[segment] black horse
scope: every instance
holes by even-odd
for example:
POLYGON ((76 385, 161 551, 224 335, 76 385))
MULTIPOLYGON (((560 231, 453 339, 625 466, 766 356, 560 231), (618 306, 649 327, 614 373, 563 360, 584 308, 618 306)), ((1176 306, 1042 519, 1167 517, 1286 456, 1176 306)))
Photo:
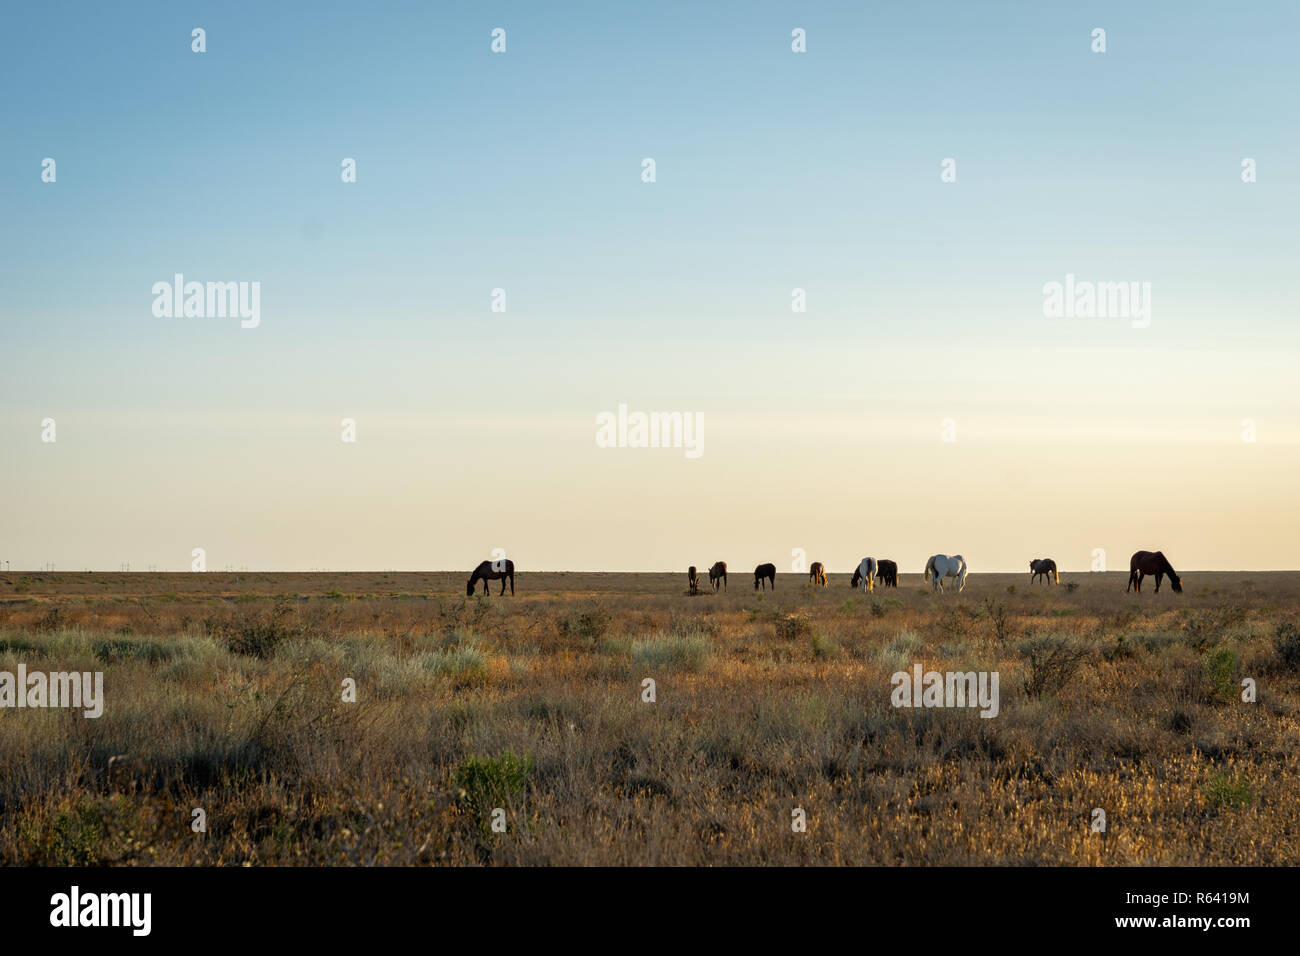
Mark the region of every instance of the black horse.
POLYGON ((475 592, 477 584, 481 579, 484 584, 484 592, 489 593, 488 581, 497 580, 502 581, 500 594, 504 594, 507 579, 509 579, 511 594, 515 595, 514 576, 515 567, 511 559, 497 562, 485 560, 477 566, 467 584, 467 596, 472 596, 475 592))
POLYGON ((755 577, 754 586, 755 590, 759 590, 761 580, 765 591, 769 580, 774 591, 775 588, 775 579, 776 569, 774 564, 770 563, 765 563, 757 566, 754 573, 755 577))
POLYGON ((689 592, 692 596, 698 594, 698 576, 696 566, 690 566, 688 569, 688 580, 689 592))
POLYGON ((1142 579, 1148 575, 1154 575, 1156 580, 1156 592, 1158 593, 1163 576, 1168 575, 1173 590, 1177 593, 1182 593, 1181 579, 1162 552, 1137 551, 1133 554, 1130 561, 1130 572, 1129 585, 1126 592, 1135 588, 1140 593, 1142 579))
POLYGON ((719 580, 721 583, 721 587, 725 592, 727 581, 727 567, 724 561, 719 561, 709 568, 709 579, 716 592, 719 588, 719 580))
POLYGON ((878 560, 877 579, 881 582, 882 586, 897 587, 898 585, 897 579, 898 571, 897 562, 887 559, 878 560))

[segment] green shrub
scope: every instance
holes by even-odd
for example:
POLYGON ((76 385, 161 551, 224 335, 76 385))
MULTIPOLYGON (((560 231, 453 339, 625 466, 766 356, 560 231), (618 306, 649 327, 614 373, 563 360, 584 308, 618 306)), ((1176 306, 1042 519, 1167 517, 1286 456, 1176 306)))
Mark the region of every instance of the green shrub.
POLYGON ((1204 791, 1208 802, 1215 809, 1245 807, 1254 801, 1254 792, 1244 772, 1235 776, 1225 771, 1213 771, 1205 784, 1204 791))
POLYGON ((487 838, 490 834, 491 814, 496 807, 505 808, 525 793, 534 762, 530 755, 519 756, 507 749, 494 757, 471 756, 461 761, 455 772, 456 783, 460 790, 459 798, 474 819, 482 835, 487 838))
POLYGON ((1237 688, 1235 678, 1237 667, 1237 656, 1231 649, 1226 647, 1219 647, 1207 653, 1202 662, 1202 670, 1212 695, 1220 700, 1231 701, 1237 698, 1237 688))

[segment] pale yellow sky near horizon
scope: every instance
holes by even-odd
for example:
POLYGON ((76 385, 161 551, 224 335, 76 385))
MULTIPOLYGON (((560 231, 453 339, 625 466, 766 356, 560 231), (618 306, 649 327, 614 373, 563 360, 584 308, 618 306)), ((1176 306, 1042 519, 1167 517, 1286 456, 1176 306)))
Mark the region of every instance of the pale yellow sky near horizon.
POLYGON ((724 560, 742 571, 768 560, 789 571, 793 548, 835 570, 849 570, 864 555, 895 558, 903 571, 918 571, 931 552, 962 553, 973 571, 1017 571, 1032 557, 1053 556, 1064 570, 1087 570, 1102 547, 1110 570, 1122 569, 1134 549, 1162 549, 1180 569, 1285 569, 1300 564, 1289 557, 1300 523, 1293 477, 1300 462, 1300 443, 1271 438, 1267 418, 1255 443, 1240 440, 1240 423, 1223 414, 1218 432, 1195 441, 1181 436, 1188 422, 1144 437, 1140 421, 1072 423, 1067 416, 992 417, 973 411, 954 415, 956 441, 942 441, 940 420, 912 415, 789 414, 773 417, 704 414, 703 457, 688 461, 680 449, 598 448, 593 416, 418 421, 358 415, 358 443, 341 443, 337 421, 249 421, 242 430, 185 420, 90 425, 65 414, 56 444, 27 448, 11 465, 2 559, 17 569, 53 561, 61 569, 188 568, 193 547, 205 548, 209 571, 234 565, 264 570, 466 569, 502 547, 522 570, 672 570, 724 560))

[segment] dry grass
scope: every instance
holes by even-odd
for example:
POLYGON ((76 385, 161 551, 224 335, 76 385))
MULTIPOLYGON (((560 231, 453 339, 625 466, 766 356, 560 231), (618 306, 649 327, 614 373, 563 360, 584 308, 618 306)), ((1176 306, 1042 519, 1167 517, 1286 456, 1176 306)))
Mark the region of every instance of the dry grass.
POLYGON ((464 598, 464 574, 246 575, 0 574, 0 668, 104 670, 106 707, 98 721, 63 711, 0 710, 0 864, 341 864, 1293 864, 1300 856, 1300 655, 1294 622, 1300 611, 1300 573, 1186 574, 1186 594, 1124 594, 1125 575, 1062 575, 1079 589, 1029 587, 1027 575, 972 575, 963 596, 924 594, 918 575, 900 575, 900 587, 861 596, 838 574, 821 590, 782 574, 777 592, 686 595, 685 575, 520 574, 518 597, 464 598), (934 670, 998 670, 1002 713, 990 721, 974 711, 892 709, 889 675, 917 661, 934 670), (1241 678, 1255 678, 1258 701, 1240 701, 1241 678), (1106 809, 1107 832, 1089 830, 1092 808, 1106 809), (807 811, 808 832, 791 832, 791 810, 807 811), (206 810, 207 833, 191 832, 191 810, 206 810), (356 680, 357 703, 340 699, 344 678, 356 680), (491 812, 504 809, 506 833, 492 832, 491 812), (656 702, 642 702, 644 678, 655 680, 656 702))

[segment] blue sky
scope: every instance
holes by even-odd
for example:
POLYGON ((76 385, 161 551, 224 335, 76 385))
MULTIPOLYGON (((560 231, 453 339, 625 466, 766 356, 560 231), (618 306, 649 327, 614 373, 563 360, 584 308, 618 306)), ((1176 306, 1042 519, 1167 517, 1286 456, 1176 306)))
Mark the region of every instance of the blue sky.
MULTIPOLYGON (((800 545, 800 480, 919 458, 907 443, 930 443, 944 414, 985 437, 969 483, 989 495, 1042 462, 1041 442, 1064 443, 1108 479, 1078 491, 1081 514, 1110 514, 1127 444, 1212 446, 1253 416, 1277 455, 1293 456, 1297 167, 1295 4, 1041 4, 1027 3, 294 4, 57 4, 6 8, 0 16, 4 135, 0 156, 0 439, 6 449, 8 552, 67 565, 182 564, 167 527, 189 541, 233 508, 250 524, 224 545, 258 567, 318 567, 320 514, 343 496, 362 527, 373 503, 356 485, 406 487, 396 509, 430 523, 418 545, 399 521, 368 534, 336 529, 336 567, 458 567, 500 539, 524 537, 534 566, 569 567, 606 541, 582 500, 629 502, 615 567, 675 567, 735 539, 746 509, 682 524, 650 502, 659 488, 698 498, 722 481, 759 486, 777 516, 755 559, 800 545), (716 415, 712 465, 619 451, 588 461, 591 420, 620 402, 716 415), (1042 284, 1065 276, 1152 283, 1154 322, 1139 333, 1124 322, 1052 323, 1042 317, 1042 284), (179 272, 194 280, 259 280, 263 321, 255 331, 221 319, 155 319, 150 286, 179 272), (441 529, 438 518, 485 485, 487 467, 555 477, 556 488, 502 485, 520 509, 441 529), (311 443, 350 413, 364 433, 347 464, 311 443), (88 471, 119 491, 133 519, 114 524, 77 484, 88 471), (222 468, 256 475, 236 503, 223 495, 222 468), (59 465, 38 440, 44 416, 59 420, 59 465), (41 523, 59 488, 68 527, 41 523), (508 290, 508 313, 487 311, 494 287, 508 290), (341 158, 357 159, 358 183, 340 183, 341 158), (807 289, 808 313, 790 313, 791 288, 807 289), (1241 158, 1258 160, 1259 182, 1240 182, 1241 158), (543 514, 567 514, 563 548, 543 514), (507 29, 507 53, 489 52, 492 28, 507 29), (939 183, 943 158, 957 159, 957 183, 939 183), (207 30, 207 53, 190 52, 191 28, 207 30), (790 52, 792 28, 807 30, 808 53, 790 52), (640 182, 641 158, 656 158, 657 182, 640 182), (1107 29, 1107 53, 1090 51, 1092 28, 1107 29), (45 156, 57 159, 57 183, 40 182, 45 156), (307 497, 326 472, 348 476, 307 497)), ((920 551, 997 549, 971 568, 1019 567, 1021 545, 974 524, 975 546, 914 543, 901 524, 888 538, 920 551)), ((1219 485, 1259 481, 1215 452, 1185 491, 1188 511, 1219 485)), ((863 505, 846 515, 846 555, 869 550, 882 516, 863 505)), ((1206 567, 1233 542, 1207 527, 1188 541, 1206 567)), ((917 510, 944 485, 921 470, 907 482, 917 510)), ((1085 554, 1086 532, 1060 527, 1057 548, 1085 554)))

